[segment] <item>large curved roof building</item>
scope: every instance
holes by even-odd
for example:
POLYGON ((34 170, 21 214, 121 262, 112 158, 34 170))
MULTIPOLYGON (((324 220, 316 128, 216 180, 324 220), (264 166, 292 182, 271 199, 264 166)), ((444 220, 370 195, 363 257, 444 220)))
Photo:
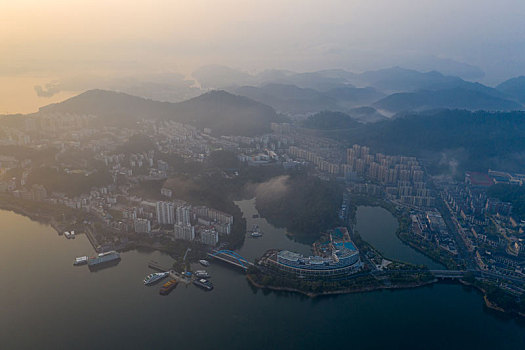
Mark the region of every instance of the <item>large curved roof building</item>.
POLYGON ((281 271, 291 273, 305 278, 326 277, 338 277, 354 273, 360 270, 361 264, 359 252, 351 240, 345 228, 338 228, 330 236, 330 241, 318 248, 323 252, 322 255, 315 255, 306 257, 297 253, 285 250, 277 251, 270 255, 266 260, 268 265, 281 271), (344 229, 343 233, 340 229, 344 229))

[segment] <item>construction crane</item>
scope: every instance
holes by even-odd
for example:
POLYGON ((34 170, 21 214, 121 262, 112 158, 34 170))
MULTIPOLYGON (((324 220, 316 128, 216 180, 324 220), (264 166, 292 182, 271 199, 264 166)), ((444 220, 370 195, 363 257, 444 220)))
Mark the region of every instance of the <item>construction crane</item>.
POLYGON ((187 255, 191 250, 191 248, 187 248, 187 249, 184 255, 183 259, 183 263, 185 263, 187 255))

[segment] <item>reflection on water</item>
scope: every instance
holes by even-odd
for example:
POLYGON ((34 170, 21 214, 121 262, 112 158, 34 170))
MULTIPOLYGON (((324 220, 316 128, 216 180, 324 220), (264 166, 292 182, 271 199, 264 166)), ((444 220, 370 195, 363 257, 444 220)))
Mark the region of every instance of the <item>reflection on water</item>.
POLYGON ((239 207, 243 213, 243 215, 247 222, 247 229, 250 230, 254 224, 257 224, 264 236, 257 238, 252 238, 248 232, 243 247, 239 249, 239 253, 246 258, 251 261, 262 256, 268 249, 285 249, 301 253, 307 255, 311 254, 311 246, 295 241, 288 236, 285 228, 277 228, 268 223, 267 220, 261 217, 252 217, 255 215, 259 216, 255 206, 255 199, 249 199, 235 202, 239 207))
POLYGON ((422 264, 432 268, 439 269, 444 267, 405 244, 397 237, 395 233, 398 227, 397 219, 389 212, 382 207, 359 206, 356 215, 356 229, 363 239, 377 249, 387 258, 393 259, 415 264, 422 264))
MULTIPOLYGON (((179 285, 168 297, 160 297, 158 285, 148 288, 143 285, 143 278, 153 271, 146 266, 151 259, 168 266, 174 261, 168 255, 157 252, 131 251, 122 253, 122 260, 117 267, 91 274, 86 266, 74 267, 75 256, 90 255, 94 252, 84 234, 71 241, 59 236, 51 228, 10 212, 0 211, 0 343, 2 349, 195 349, 316 349, 329 347, 362 349, 413 348, 438 349, 525 349, 525 329, 512 320, 502 320, 487 312, 478 293, 466 292, 462 286, 441 284, 426 288, 355 294, 313 300, 297 294, 268 292, 250 287, 243 274, 226 266, 212 263, 206 270, 212 275, 214 291, 207 293, 191 285, 179 285)), ((261 222, 260 227, 268 233, 260 240, 248 239, 243 255, 257 256, 269 246, 277 244, 284 248, 309 251, 309 247, 300 245, 273 232, 261 222)), ((202 269, 198 264, 193 269, 202 269)))

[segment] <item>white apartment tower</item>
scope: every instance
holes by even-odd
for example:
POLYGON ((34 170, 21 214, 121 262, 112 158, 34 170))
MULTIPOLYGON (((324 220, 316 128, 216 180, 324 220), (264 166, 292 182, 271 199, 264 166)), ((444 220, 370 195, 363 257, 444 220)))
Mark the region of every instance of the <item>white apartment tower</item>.
POLYGON ((156 207, 157 219, 158 223, 164 225, 173 225, 175 222, 175 208, 173 203, 171 202, 166 202, 160 201, 156 203, 156 207))

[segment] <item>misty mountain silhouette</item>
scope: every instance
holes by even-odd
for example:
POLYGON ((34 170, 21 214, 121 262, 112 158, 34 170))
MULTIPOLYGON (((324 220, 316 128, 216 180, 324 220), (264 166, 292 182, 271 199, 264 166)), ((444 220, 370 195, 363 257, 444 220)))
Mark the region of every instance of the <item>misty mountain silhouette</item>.
POLYGON ((63 112, 96 115, 119 122, 126 122, 142 118, 170 119, 176 121, 189 124, 201 128, 207 127, 212 129, 214 135, 244 135, 249 136, 261 134, 270 131, 270 122, 275 122, 280 120, 274 109, 270 107, 242 96, 234 95, 224 91, 212 91, 186 101, 177 103, 161 102, 117 92, 104 90, 90 90, 60 103, 53 104, 40 108, 40 113, 63 112))

